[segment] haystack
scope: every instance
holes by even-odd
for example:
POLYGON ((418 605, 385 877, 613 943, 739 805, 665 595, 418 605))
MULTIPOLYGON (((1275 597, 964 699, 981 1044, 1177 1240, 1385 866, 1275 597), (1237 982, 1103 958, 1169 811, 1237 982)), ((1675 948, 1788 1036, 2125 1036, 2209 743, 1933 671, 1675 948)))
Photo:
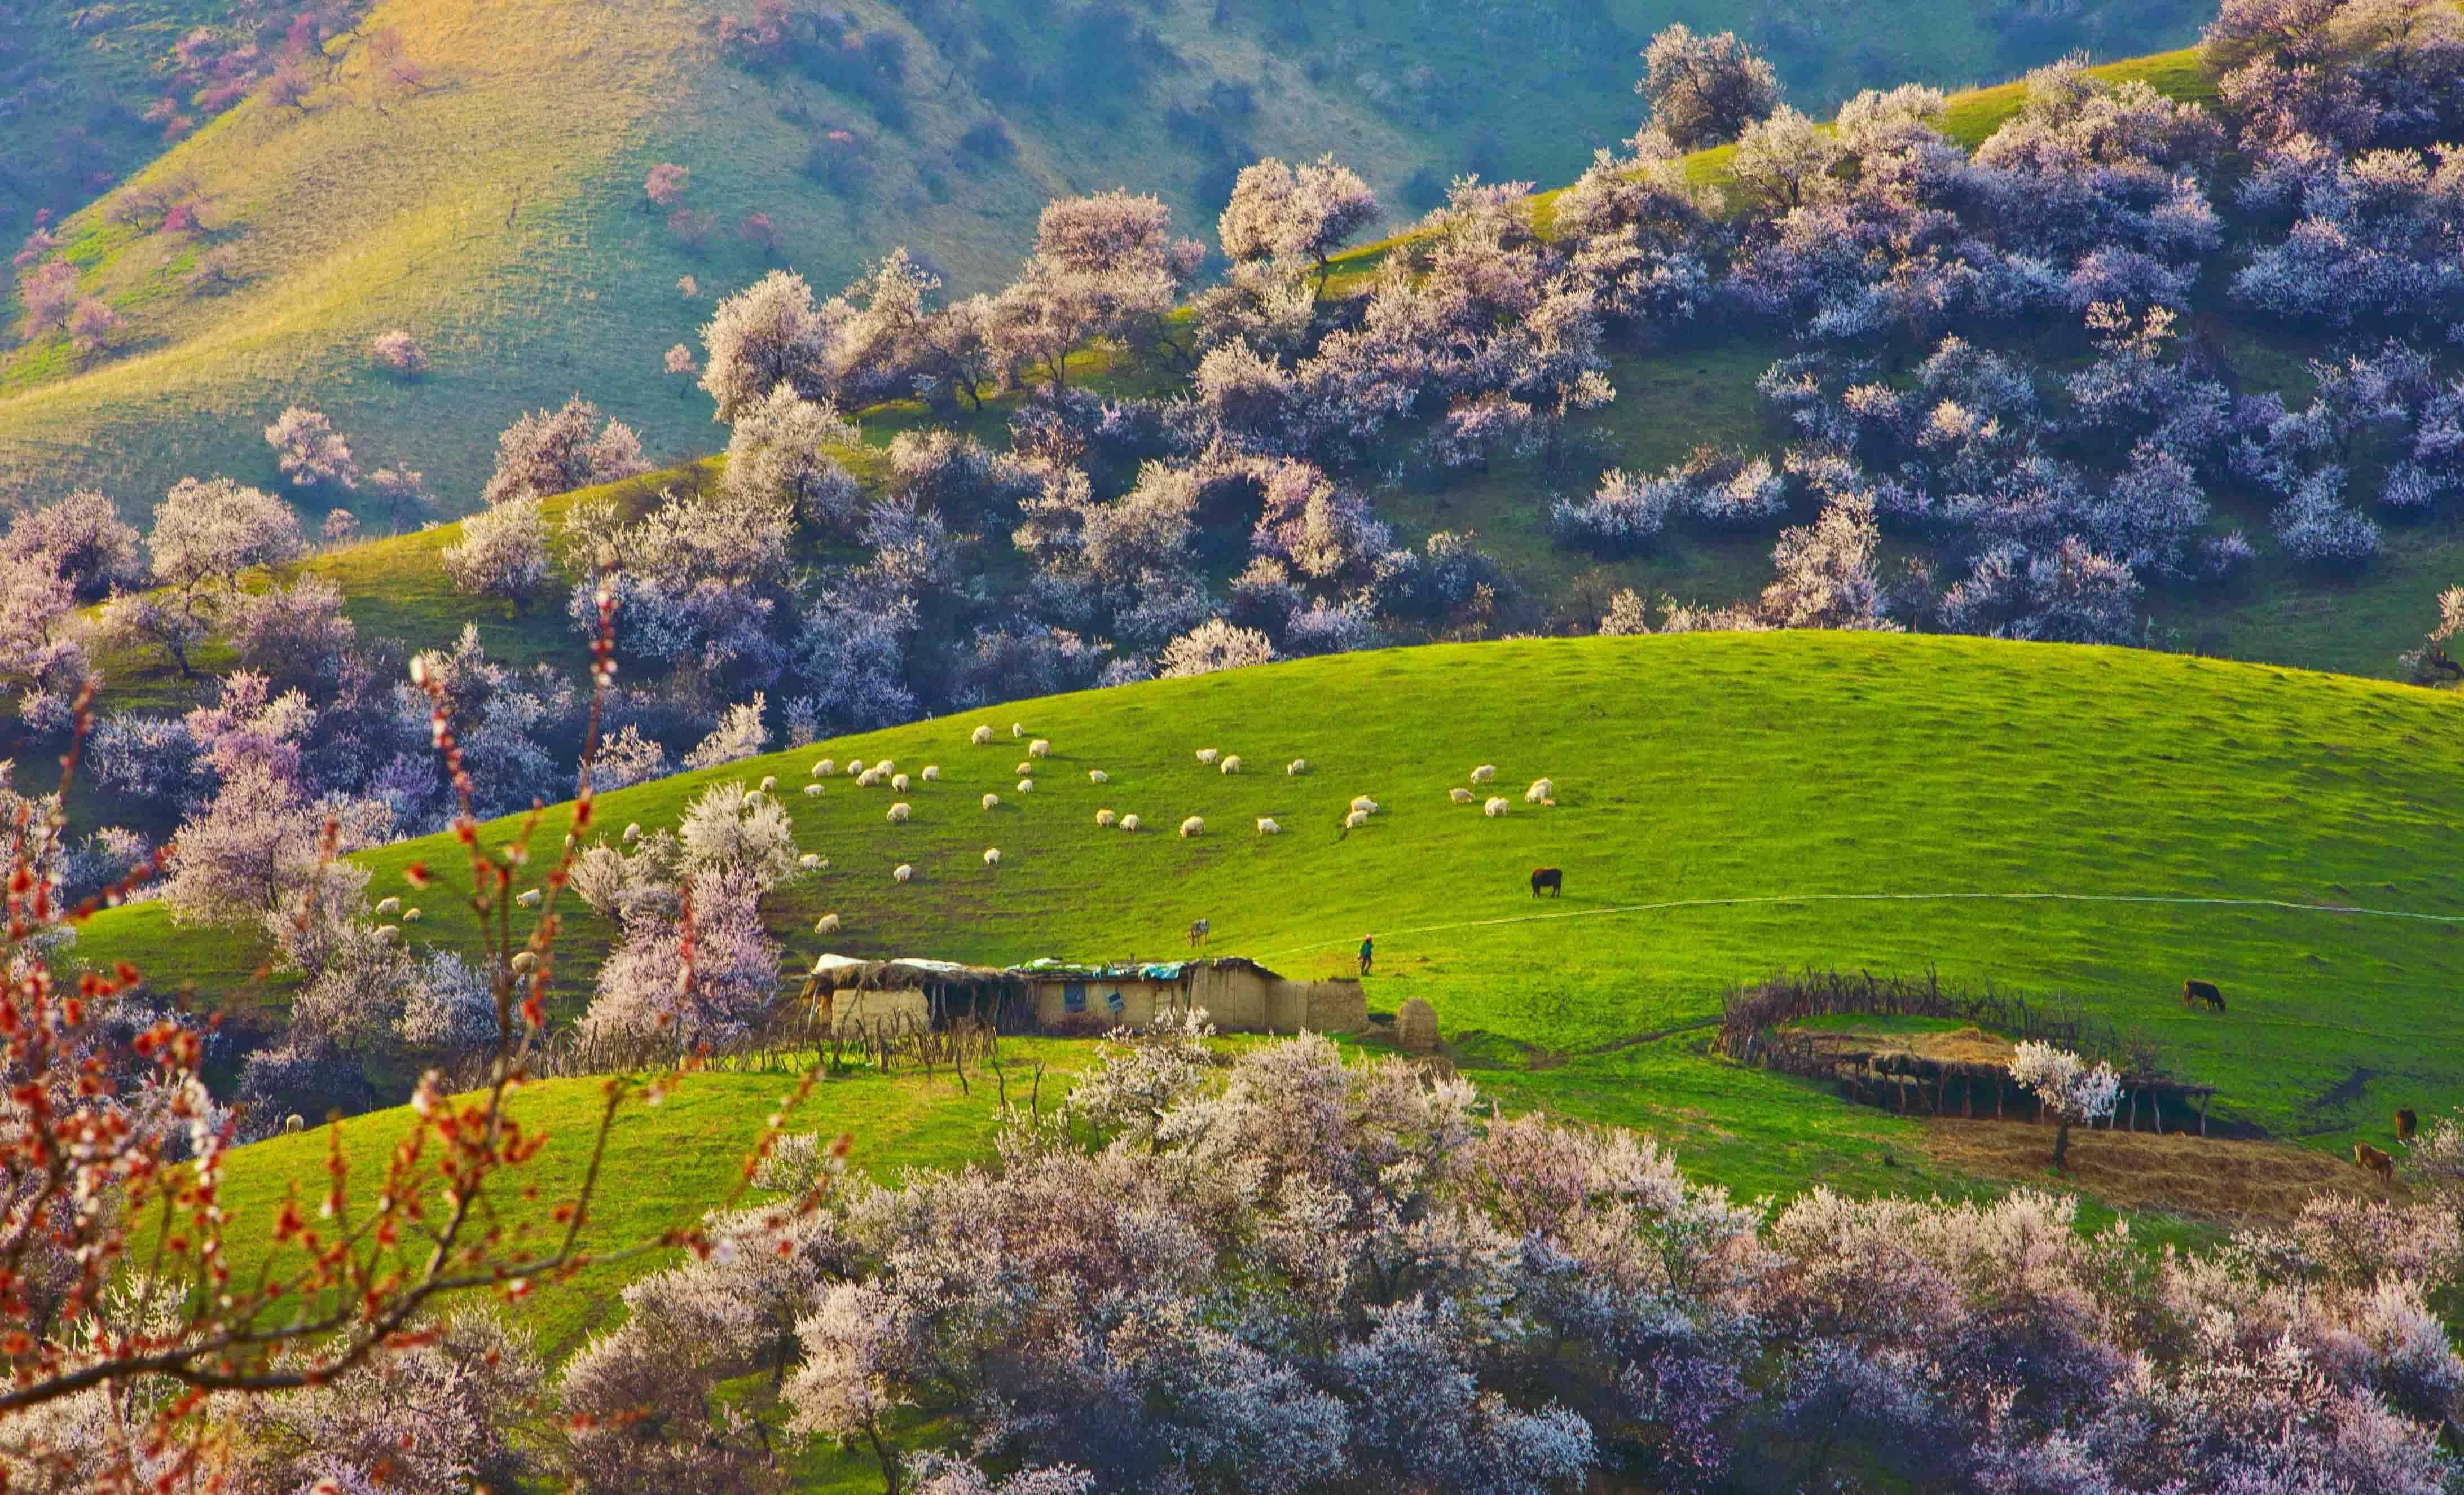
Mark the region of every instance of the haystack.
POLYGON ((1403 1002, 1398 1012, 1396 1026, 1397 1043, 1408 1053, 1435 1053, 1440 1047, 1440 1031, 1433 1007, 1423 1000, 1414 998, 1403 1002))

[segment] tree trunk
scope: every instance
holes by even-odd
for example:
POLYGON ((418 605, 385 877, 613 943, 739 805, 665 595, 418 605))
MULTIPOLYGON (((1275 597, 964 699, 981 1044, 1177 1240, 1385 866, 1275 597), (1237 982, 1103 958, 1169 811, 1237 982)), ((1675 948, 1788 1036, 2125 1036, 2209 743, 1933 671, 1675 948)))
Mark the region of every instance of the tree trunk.
POLYGON ((2069 1138, 2068 1134, 2070 1123, 2067 1118, 2057 1120, 2057 1130, 2053 1160, 2055 1169, 2058 1172, 2066 1172, 2066 1156, 2069 1138))

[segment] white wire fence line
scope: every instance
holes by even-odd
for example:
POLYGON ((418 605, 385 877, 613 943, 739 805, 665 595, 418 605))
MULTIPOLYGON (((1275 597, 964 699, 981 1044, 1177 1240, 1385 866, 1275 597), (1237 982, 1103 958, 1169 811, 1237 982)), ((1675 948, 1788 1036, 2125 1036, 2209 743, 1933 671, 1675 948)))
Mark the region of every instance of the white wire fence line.
MULTIPOLYGON (((2464 913, 2447 914, 2343 904, 2324 904, 2292 899, 2176 894, 2087 893, 2056 891, 1963 891, 1777 893, 1679 899, 1623 905, 1561 910, 1376 931, 1379 939, 1488 927, 1708 908, 1860 902, 1871 903, 2050 902, 2249 909, 2404 920, 2464 926, 2464 913)), ((1264 961, 1352 946, 1347 937, 1287 947, 1256 957, 1264 961)))

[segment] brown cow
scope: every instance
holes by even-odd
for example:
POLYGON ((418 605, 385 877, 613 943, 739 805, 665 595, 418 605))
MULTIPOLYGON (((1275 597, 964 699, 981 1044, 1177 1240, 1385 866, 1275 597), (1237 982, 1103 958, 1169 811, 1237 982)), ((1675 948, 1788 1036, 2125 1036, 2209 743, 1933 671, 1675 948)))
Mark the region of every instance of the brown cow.
POLYGON ((1553 896, 1562 897, 1563 873, 1561 868, 1551 867, 1533 868, 1529 880, 1532 896, 1537 899, 1545 889, 1553 896))
POLYGON ((2394 1112, 2398 1140, 2409 1142, 2414 1138, 2417 1132, 2417 1113, 2412 1108, 2401 1108, 2394 1112))
POLYGON ((2192 1007, 2203 1000, 2212 1011, 2223 1012, 2226 1007, 2225 1000, 2219 988, 2211 982, 2191 978, 2185 981, 2182 988, 2182 1000, 2185 1007, 2192 1007))
POLYGON ((2384 1183, 2392 1185, 2393 1160, 2391 1155, 2365 1143, 2355 1143, 2353 1153, 2356 1164, 2379 1176, 2384 1183))

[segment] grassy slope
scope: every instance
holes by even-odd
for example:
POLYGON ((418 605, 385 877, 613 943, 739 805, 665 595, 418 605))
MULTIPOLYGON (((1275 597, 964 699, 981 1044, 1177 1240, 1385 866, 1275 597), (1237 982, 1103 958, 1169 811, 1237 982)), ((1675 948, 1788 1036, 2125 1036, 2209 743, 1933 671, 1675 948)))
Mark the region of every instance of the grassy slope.
MULTIPOLYGON (((2133 904, 1850 902, 1616 911, 1668 900, 1845 892, 2035 891, 2280 898, 2464 914, 2464 868, 2435 795, 2464 762, 2458 699, 2376 683, 2160 654, 1935 638, 1749 635, 1525 642, 1342 656, 998 709, 1058 744, 1032 795, 1011 789, 1020 745, 965 746, 975 716, 928 722, 733 767, 797 784, 821 752, 943 765, 943 781, 915 787, 912 824, 886 824, 888 795, 831 780, 818 800, 790 795, 801 842, 835 865, 779 897, 775 926, 804 957, 818 912, 842 914, 838 949, 998 960, 1169 954, 1188 919, 1210 916, 1219 946, 1302 975, 1342 970, 1364 931, 1381 939, 1373 1005, 1427 997, 1450 1033, 1484 1029, 1499 1046, 1574 1053, 1713 1013, 1728 984, 1801 964, 1918 972, 2039 992, 2059 987, 2167 1044, 2178 1068, 2224 1088, 2223 1113, 2334 1144, 2401 1102, 2440 1107, 2464 1098, 2448 995, 2464 974, 2464 926, 2289 912, 2133 904), (1446 787, 1485 759, 1511 784, 1554 774, 1561 803, 1492 821, 1446 803, 1446 787), (2189 1015, 2168 995, 2191 973, 2221 981, 2234 1003, 2225 1020, 2189 1015), (1567 868, 1570 897, 1534 909, 1522 874, 1544 862, 1567 868), (1340 807, 1363 792, 1388 806, 1367 829, 1336 839, 1340 807), (1242 753, 1251 772, 1230 779, 1195 765, 1193 748, 1242 753), (1141 813, 1151 828, 1134 837, 1093 827, 1098 805, 1141 813), (1192 812, 1211 827, 1194 842, 1169 833, 1192 812), (1256 838, 1257 815, 1277 816, 1287 834, 1256 838), (902 889, 888 874, 902 860, 920 875, 902 889), (1297 756, 1316 765, 1304 779, 1280 773, 1297 756)), ((157 905, 97 919, 80 949, 225 994, 255 956, 246 939, 176 928, 157 905)), ((708 772, 605 797, 605 826, 671 822, 708 772)), ((564 956, 562 1008, 579 1006, 604 929, 584 917, 564 956)), ((451 848, 429 841, 370 853, 381 896, 413 858, 450 869, 451 848)), ((442 891, 427 894, 423 938, 460 934, 442 891)), ((1640 1079, 1662 1047, 1616 1056, 1640 1079)))
MULTIPOLYGON (((906 42, 905 122, 795 74, 752 77, 715 56, 715 0, 439 0, 379 4, 365 29, 395 28, 442 85, 377 111, 363 56, 349 53, 305 114, 252 101, 215 121, 150 169, 194 171, 213 205, 209 240, 233 249, 249 280, 228 296, 197 299, 180 286, 197 248, 104 229, 92 209, 74 220, 71 255, 131 319, 131 351, 83 373, 56 339, 0 359, 0 485, 37 498, 82 482, 138 501, 187 473, 271 473, 257 430, 287 402, 324 407, 369 461, 409 461, 466 502, 486 469, 489 431, 582 385, 668 451, 709 440, 699 403, 676 401, 657 361, 708 309, 674 293, 679 274, 725 291, 767 268, 726 226, 759 209, 779 223, 787 261, 826 286, 895 243, 913 244, 968 287, 1005 275, 1047 196, 1123 184, 1162 192, 1191 228, 1207 226, 1198 192, 1211 152, 1164 128, 1167 109, 1206 99, 1215 81, 1249 84, 1257 106, 1225 127, 1243 153, 1306 156, 1339 148, 1390 195, 1420 165, 1561 176, 1633 125, 1632 44, 1671 18, 1733 22, 1733 7, 1623 0, 1583 22, 1517 23, 1509 48, 1485 31, 1507 24, 1475 6, 1448 26, 1365 5, 1336 14, 1277 5, 1217 13, 1209 0, 1174 0, 1134 12, 1160 39, 1141 73, 1107 92, 1069 88, 998 105, 979 91, 982 39, 946 55, 890 5, 855 0, 852 15, 906 42), (715 214, 720 231, 692 253, 638 207, 642 170, 664 158, 693 167, 691 206, 715 214), (866 140, 871 174, 841 195, 799 172, 813 137, 835 126, 866 140), (408 387, 368 370, 366 341, 398 324, 426 343, 437 371, 408 387), (1013 159, 987 164, 957 145, 963 131, 997 113, 1019 146, 1013 159)), ((1927 0, 1924 45, 1881 47, 1904 16, 1843 18, 1837 54, 1809 52, 1792 72, 1810 102, 1912 73, 1953 82, 2008 67, 1988 14, 1961 0, 1927 0)), ((1028 0, 962 7, 972 25, 1002 24, 1020 68, 1066 80, 1061 26, 1028 0)), ((2191 17, 2114 8, 2100 36, 2122 48, 2187 30, 2191 17)))

